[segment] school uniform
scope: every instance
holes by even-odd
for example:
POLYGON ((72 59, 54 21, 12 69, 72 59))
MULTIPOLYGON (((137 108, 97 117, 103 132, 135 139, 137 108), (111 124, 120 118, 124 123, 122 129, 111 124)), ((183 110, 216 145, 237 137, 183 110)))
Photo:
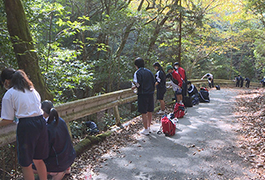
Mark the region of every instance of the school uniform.
POLYGON ((69 134, 67 126, 65 122, 62 118, 59 117, 59 120, 57 126, 55 121, 54 120, 51 124, 47 124, 48 133, 49 141, 49 155, 47 159, 44 159, 44 163, 46 164, 47 172, 62 172, 72 165, 76 156, 76 153, 73 147, 70 135, 69 134))
POLYGON ((12 88, 10 88, 5 94, 2 100, 1 118, 4 119, 13 121, 16 117, 19 121, 17 127, 17 141, 18 157, 18 161, 21 166, 26 167, 30 165, 33 161, 33 159, 44 159, 48 157, 48 135, 47 131, 46 122, 42 116, 43 112, 41 109, 41 99, 39 93, 35 89, 29 90, 25 89, 25 92, 12 88))
POLYGON ((155 75, 155 79, 157 83, 158 81, 158 85, 156 86, 157 90, 157 100, 163 100, 164 96, 164 95, 166 92, 166 76, 164 72, 160 70, 159 69, 155 75))
POLYGON ((137 90, 138 100, 138 112, 142 113, 140 114, 145 114, 148 112, 153 112, 154 110, 154 96, 153 98, 155 87, 155 79, 151 71, 145 68, 141 67, 134 73, 134 78, 133 80, 136 85, 138 92, 137 90))

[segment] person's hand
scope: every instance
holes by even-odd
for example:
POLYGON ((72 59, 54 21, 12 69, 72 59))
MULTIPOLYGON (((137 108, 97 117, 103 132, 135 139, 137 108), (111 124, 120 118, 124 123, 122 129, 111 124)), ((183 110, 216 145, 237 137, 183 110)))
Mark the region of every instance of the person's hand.
POLYGON ((203 78, 200 79, 203 80, 203 78))

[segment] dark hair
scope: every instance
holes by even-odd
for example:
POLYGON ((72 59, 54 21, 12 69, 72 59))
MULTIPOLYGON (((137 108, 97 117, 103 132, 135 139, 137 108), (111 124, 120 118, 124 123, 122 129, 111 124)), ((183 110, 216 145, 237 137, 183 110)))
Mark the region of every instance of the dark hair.
POLYGON ((135 59, 134 64, 139 68, 144 67, 144 60, 141 58, 139 57, 135 59))
POLYGON ((158 70, 162 71, 165 75, 165 72, 162 67, 158 62, 156 62, 152 65, 155 67, 158 67, 158 70))
POLYGON ((187 84, 191 84, 191 81, 187 81, 187 84))
POLYGON ((12 68, 6 68, 2 70, 1 75, 1 83, 4 84, 5 80, 11 80, 13 76, 13 75, 16 71, 12 68))
POLYGON ((59 121, 59 116, 57 110, 52 107, 54 107, 51 101, 47 100, 46 100, 42 102, 41 107, 43 111, 49 115, 49 117, 47 123, 50 124, 54 121, 55 118, 56 124, 57 125, 59 121))
POLYGON ((179 62, 175 62, 174 65, 174 66, 178 65, 179 67, 179 62))
POLYGON ((13 87, 15 89, 25 92, 25 89, 32 90, 34 87, 33 83, 30 81, 26 74, 23 70, 17 70, 13 75, 12 79, 11 80, 11 87, 13 87))

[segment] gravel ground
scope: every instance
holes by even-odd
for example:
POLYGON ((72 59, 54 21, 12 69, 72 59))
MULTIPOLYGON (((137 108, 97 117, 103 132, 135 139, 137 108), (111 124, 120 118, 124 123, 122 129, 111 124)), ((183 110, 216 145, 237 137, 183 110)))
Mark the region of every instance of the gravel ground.
MULTIPOLYGON (((157 132, 160 126, 159 121, 160 117, 155 116, 151 127, 152 131, 151 135, 145 136, 138 134, 142 127, 140 116, 131 121, 130 125, 112 135, 104 142, 97 145, 90 149, 80 157, 76 159, 71 176, 66 177, 63 179, 89 179, 85 177, 91 174, 94 180, 106 179, 117 180, 132 180, 137 179, 148 180, 175 179, 180 180, 185 179, 206 179, 210 180, 229 179, 241 180, 254 179, 262 179, 256 174, 251 172, 251 164, 239 155, 241 150, 238 143, 238 130, 240 126, 233 113, 233 108, 236 96, 239 90, 223 89, 219 91, 212 89, 210 92, 211 103, 202 103, 191 108, 187 108, 187 113, 184 118, 179 119, 176 134, 171 137, 166 137, 162 134, 158 135, 157 132)), ((173 107, 167 107, 169 113, 173 107)))

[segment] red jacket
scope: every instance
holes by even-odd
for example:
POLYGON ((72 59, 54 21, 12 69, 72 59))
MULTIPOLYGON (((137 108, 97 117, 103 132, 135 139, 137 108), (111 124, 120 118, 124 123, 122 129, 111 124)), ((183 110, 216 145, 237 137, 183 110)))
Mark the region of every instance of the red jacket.
POLYGON ((181 87, 182 87, 182 82, 183 84, 182 80, 183 80, 179 74, 174 70, 173 69, 172 76, 172 77, 178 81, 178 86, 181 87))
POLYGON ((178 73, 181 75, 182 79, 186 81, 186 75, 185 70, 181 67, 178 68, 178 73))

